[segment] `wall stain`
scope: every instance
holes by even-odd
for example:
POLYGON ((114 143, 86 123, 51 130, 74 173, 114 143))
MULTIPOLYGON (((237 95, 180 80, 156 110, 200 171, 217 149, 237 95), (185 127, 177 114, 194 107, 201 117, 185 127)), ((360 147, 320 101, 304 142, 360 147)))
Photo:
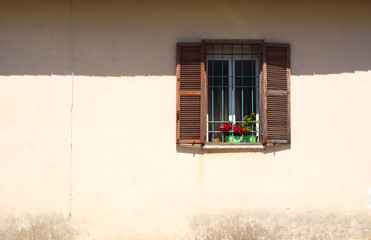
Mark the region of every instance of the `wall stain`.
POLYGON ((0 239, 3 240, 69 240, 74 240, 79 235, 78 232, 72 225, 71 219, 58 214, 40 215, 31 215, 30 214, 20 217, 15 217, 13 216, 0 218, 0 239))
MULTIPOLYGON (((348 215, 332 213, 280 214, 265 213, 223 214, 215 214, 217 215, 206 214, 194 216, 189 219, 189 227, 182 225, 182 227, 170 224, 170 229, 174 232, 169 231, 161 232, 160 230, 149 233, 127 232, 116 235, 114 239, 130 239, 175 240, 179 239, 184 240, 257 240, 302 239, 304 240, 347 239, 371 240, 371 215, 366 213, 357 215, 348 215)), ((80 240, 97 239, 92 236, 86 230, 79 228, 77 223, 70 218, 55 214, 48 215, 28 215, 20 217, 4 217, 0 218, 0 240, 9 240, 80 240)), ((144 231, 147 226, 143 226, 144 231)))
POLYGON ((281 215, 259 214, 243 215, 239 214, 229 215, 200 216, 194 217, 190 224, 194 235, 187 239, 198 240, 222 240, 226 239, 230 240, 277 239, 306 239, 310 240, 321 239, 371 239, 371 217, 368 215, 340 215, 331 213, 323 214, 316 214, 295 215, 295 216, 283 214, 281 215))

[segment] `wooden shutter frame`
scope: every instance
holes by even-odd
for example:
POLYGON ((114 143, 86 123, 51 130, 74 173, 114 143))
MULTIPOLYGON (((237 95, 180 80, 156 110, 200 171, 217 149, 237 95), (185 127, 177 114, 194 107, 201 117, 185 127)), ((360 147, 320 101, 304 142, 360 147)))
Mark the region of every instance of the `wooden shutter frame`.
MULTIPOLYGON (((291 143, 291 122, 290 93, 290 45, 286 43, 266 43, 262 40, 233 40, 230 44, 236 44, 236 42, 247 42, 251 44, 251 42, 258 43, 261 45, 260 50, 260 80, 260 89, 259 93, 260 97, 260 103, 261 139, 261 144, 272 143, 274 144, 279 143, 291 143), (267 98, 271 91, 268 90, 267 83, 267 47, 281 47, 286 48, 286 75, 287 87, 286 91, 272 90, 277 94, 287 95, 287 139, 268 139, 267 128, 268 130, 267 111, 267 98)), ((204 40, 200 43, 177 43, 177 64, 176 69, 177 89, 176 94, 177 100, 176 105, 177 109, 176 114, 177 123, 176 125, 177 129, 176 134, 176 143, 200 144, 204 144, 206 139, 205 125, 206 123, 206 93, 207 86, 205 65, 205 58, 206 44, 212 42, 219 43, 225 43, 225 40, 204 40), (201 50, 201 59, 200 63, 201 67, 201 87, 199 92, 200 98, 200 135, 199 139, 180 140, 180 128, 179 123, 180 97, 181 93, 180 88, 180 60, 181 47, 195 46, 199 46, 201 50)), ((182 93, 191 94, 197 94, 198 91, 182 91, 182 93)))
POLYGON ((270 143, 274 144, 278 143, 282 143, 291 144, 291 115, 290 92, 290 75, 291 71, 290 62, 290 45, 286 43, 265 43, 263 53, 263 96, 262 100, 263 108, 263 144, 270 143), (268 95, 272 96, 287 95, 287 130, 286 128, 287 134, 287 139, 268 139, 268 126, 267 113, 268 95), (273 90, 269 91, 267 84, 267 73, 268 75, 267 67, 268 63, 267 62, 267 47, 281 47, 286 49, 286 76, 287 86, 286 90, 273 90))
POLYGON ((205 97, 205 82, 206 84, 205 77, 205 67, 204 63, 205 55, 204 44, 200 42, 201 43, 177 43, 177 55, 176 60, 177 64, 176 69, 176 81, 177 81, 176 85, 177 89, 176 94, 176 143, 178 144, 182 143, 189 144, 204 144, 205 138, 205 121, 206 117, 205 112, 206 112, 205 97), (200 95, 200 134, 198 139, 181 139, 180 128, 180 95, 200 95), (181 91, 180 87, 181 75, 181 47, 194 47, 199 45, 200 49, 200 71, 201 69, 200 78, 200 91, 181 91))

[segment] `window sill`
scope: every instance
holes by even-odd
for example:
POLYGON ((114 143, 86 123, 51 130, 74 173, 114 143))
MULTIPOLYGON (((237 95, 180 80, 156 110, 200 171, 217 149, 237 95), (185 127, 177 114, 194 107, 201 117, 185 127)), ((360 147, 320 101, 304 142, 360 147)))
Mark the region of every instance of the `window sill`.
POLYGON ((208 143, 201 147, 204 149, 264 149, 265 147, 265 145, 261 144, 262 143, 252 144, 235 144, 237 143, 229 144, 218 144, 208 143))

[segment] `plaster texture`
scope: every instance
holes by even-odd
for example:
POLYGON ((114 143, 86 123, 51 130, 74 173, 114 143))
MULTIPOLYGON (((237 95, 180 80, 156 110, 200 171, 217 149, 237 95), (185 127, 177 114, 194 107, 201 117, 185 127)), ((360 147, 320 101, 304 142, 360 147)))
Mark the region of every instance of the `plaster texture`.
MULTIPOLYGON (((256 234, 264 235, 242 235, 243 239, 271 239, 370 239, 370 212, 368 190, 371 186, 371 153, 368 144, 371 133, 371 46, 368 41, 371 37, 371 4, 366 1, 351 3, 347 1, 182 1, 71 1, 3 1, 0 15, 0 215, 24 219, 26 213, 47 223, 56 216, 71 217, 82 238, 91 239, 209 239, 238 238, 233 232, 256 234), (176 89, 175 66, 176 42, 198 42, 203 39, 263 39, 267 42, 283 42, 291 44, 291 145, 269 146, 263 149, 203 149, 175 145, 175 105, 176 89)), ((16 224, 2 224, 0 229, 22 229, 16 224)), ((58 220, 64 227, 64 220, 58 220)))

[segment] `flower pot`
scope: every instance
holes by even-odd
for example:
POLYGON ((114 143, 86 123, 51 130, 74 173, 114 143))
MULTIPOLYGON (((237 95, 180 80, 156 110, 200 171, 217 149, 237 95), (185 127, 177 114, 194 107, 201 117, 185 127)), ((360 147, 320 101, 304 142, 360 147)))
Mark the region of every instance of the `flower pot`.
POLYGON ((224 136, 224 142, 256 142, 257 140, 256 136, 254 135, 248 135, 246 136, 224 136))
POLYGON ((224 142, 242 142, 243 139, 242 136, 224 136, 224 142))
POLYGON ((243 136, 242 142, 256 142, 257 140, 256 136, 254 135, 246 135, 248 136, 243 136))

